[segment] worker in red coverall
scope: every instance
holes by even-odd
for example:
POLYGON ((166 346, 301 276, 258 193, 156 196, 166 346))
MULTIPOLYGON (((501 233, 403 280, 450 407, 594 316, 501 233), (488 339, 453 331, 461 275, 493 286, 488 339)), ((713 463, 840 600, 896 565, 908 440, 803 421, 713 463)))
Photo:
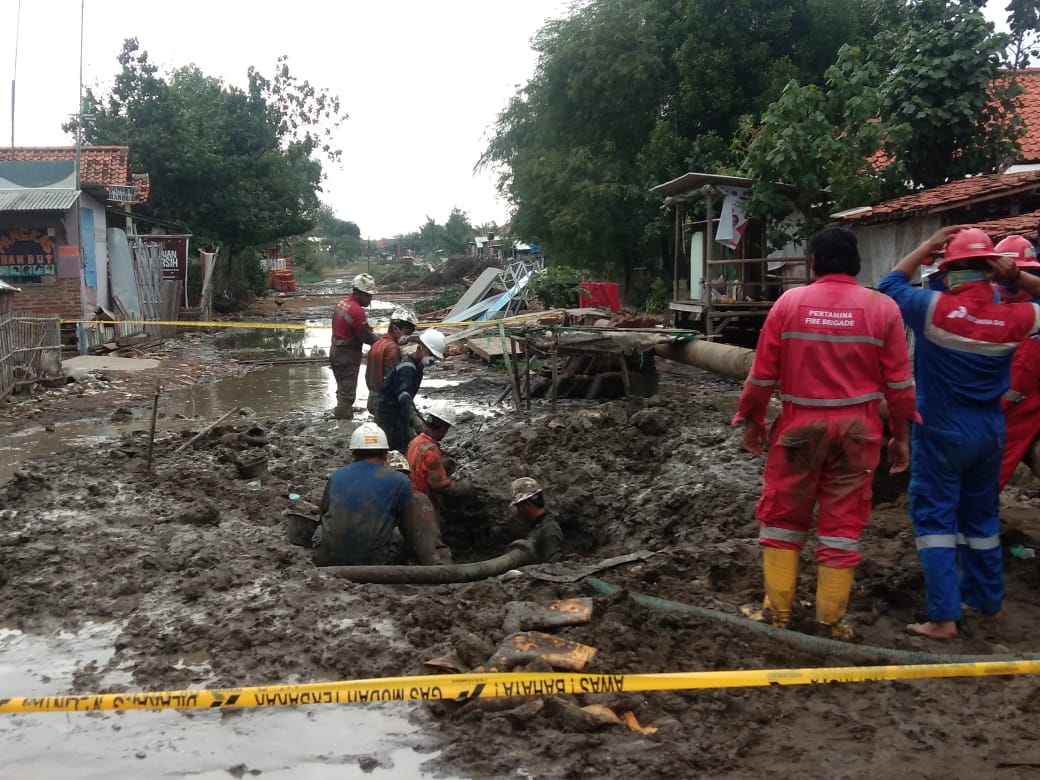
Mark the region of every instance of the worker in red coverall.
POLYGON ((362 273, 354 277, 352 293, 339 301, 334 311, 332 321, 332 338, 330 352, 330 364, 337 383, 337 404, 332 415, 337 419, 352 419, 364 344, 372 345, 377 339, 367 320, 364 308, 369 306, 376 289, 372 275, 362 273))
POLYGON ((808 244, 815 280, 811 285, 786 291, 768 312, 733 424, 745 422, 744 448, 759 456, 766 441, 770 446, 758 508, 766 598, 774 626, 788 626, 797 584, 799 555, 811 528, 814 507, 818 506, 816 621, 828 627, 834 638, 851 639, 851 627, 844 621, 856 566, 863 560, 858 541, 870 515, 873 474, 879 462, 883 431, 878 405, 886 400, 892 436, 887 445, 892 474, 907 470, 909 459, 909 423, 917 418, 906 340, 899 310, 889 298, 859 285, 855 279, 861 265, 856 236, 843 228, 828 228, 811 237, 808 244), (770 398, 778 387, 783 408, 766 436, 765 417, 770 398))
POLYGON ((379 393, 386 375, 400 362, 402 356, 400 341, 414 334, 418 319, 415 314, 401 307, 392 313, 387 332, 372 345, 368 354, 366 369, 366 383, 369 391, 367 409, 374 415, 377 409, 379 393))
MULTIPOLYGON (((1010 386, 1003 396, 1002 403, 1007 431, 1007 439, 1003 455, 999 483, 1000 490, 1005 487, 1018 465, 1028 454, 1040 434, 1040 337, 1034 336, 1022 340, 1015 350, 1011 366, 1010 386)), ((1033 244, 1022 236, 1012 235, 999 242, 995 248, 995 252, 1013 259, 1020 272, 1040 277, 1040 267, 1033 244)), ((1015 285, 997 286, 1003 302, 1019 302, 1032 300, 1032 295, 1015 285)))
POLYGON ((453 480, 449 477, 443 459, 440 442, 456 422, 455 413, 445 404, 436 404, 425 414, 426 424, 424 432, 412 439, 407 450, 407 458, 415 491, 430 497, 440 514, 444 495, 466 495, 472 492, 470 484, 464 480, 453 480))

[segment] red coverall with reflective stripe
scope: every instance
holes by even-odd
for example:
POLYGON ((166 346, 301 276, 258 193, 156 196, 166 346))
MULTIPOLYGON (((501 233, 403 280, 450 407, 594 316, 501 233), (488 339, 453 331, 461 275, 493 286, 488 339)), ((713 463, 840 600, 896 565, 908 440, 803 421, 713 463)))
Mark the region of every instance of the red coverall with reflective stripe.
POLYGON ((337 383, 337 408, 347 412, 352 409, 356 396, 357 383, 362 359, 363 344, 373 344, 377 339, 368 322, 363 308, 352 294, 341 299, 336 305, 332 320, 332 338, 330 352, 330 365, 337 383))
POLYGON ((443 462, 440 444, 425 432, 413 438, 408 447, 407 455, 413 487, 416 492, 421 492, 437 502, 443 493, 451 489, 454 483, 448 476, 443 462))
POLYGON ((1007 437, 1002 463, 999 485, 1002 490, 1040 432, 1040 336, 1024 339, 1017 347, 1012 361, 1010 387, 1002 401, 1007 431, 1007 437))
POLYGON ((385 376, 401 360, 402 354, 400 346, 392 334, 388 332, 378 339, 370 348, 366 370, 366 383, 369 391, 368 410, 374 414, 377 406, 379 393, 385 376))
POLYGON ((759 544, 785 549, 801 549, 811 527, 814 506, 819 505, 817 561, 824 565, 836 568, 854 567, 862 561, 858 540, 869 518, 873 473, 879 461, 883 430, 878 410, 882 397, 887 401, 892 432, 904 435, 910 420, 916 419, 914 392, 902 319, 896 304, 889 297, 859 285, 851 275, 829 273, 808 286, 785 292, 768 313, 734 422, 749 418, 764 426, 767 404, 778 385, 783 409, 770 430, 770 451, 765 467, 763 491, 755 513, 760 522, 759 544))

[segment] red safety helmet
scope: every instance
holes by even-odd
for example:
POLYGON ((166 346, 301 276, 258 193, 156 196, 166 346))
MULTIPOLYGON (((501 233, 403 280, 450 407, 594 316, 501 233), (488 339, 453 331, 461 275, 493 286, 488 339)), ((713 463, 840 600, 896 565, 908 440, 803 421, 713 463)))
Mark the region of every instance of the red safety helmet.
POLYGON ((1040 269, 1040 264, 1037 260, 1036 250, 1032 243, 1024 237, 1019 235, 1012 235, 1003 239, 996 245, 995 250, 998 254, 1012 258, 1018 267, 1024 269, 1040 269))
POLYGON ((978 228, 966 228, 955 233, 945 246, 943 256, 939 266, 939 271, 947 271, 952 264, 958 261, 977 258, 995 258, 999 256, 995 250, 991 239, 984 231, 978 228))

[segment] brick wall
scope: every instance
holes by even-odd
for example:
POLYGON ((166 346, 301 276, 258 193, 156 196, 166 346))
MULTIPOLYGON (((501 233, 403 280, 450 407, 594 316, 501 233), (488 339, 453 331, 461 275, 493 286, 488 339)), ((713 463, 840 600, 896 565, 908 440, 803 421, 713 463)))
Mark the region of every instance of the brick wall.
POLYGON ((40 283, 26 283, 16 284, 22 291, 14 295, 13 313, 17 316, 48 316, 57 314, 63 319, 82 319, 82 311, 80 283, 79 278, 64 278, 48 277, 40 283))

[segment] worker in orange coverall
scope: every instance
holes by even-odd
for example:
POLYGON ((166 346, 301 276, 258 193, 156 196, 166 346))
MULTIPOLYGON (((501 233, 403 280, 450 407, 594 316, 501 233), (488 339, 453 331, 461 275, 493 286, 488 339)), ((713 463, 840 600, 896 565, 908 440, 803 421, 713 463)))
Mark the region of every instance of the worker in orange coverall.
POLYGON ((443 497, 447 495, 467 495, 473 491, 467 480, 452 480, 444 463, 440 443, 457 420, 454 412, 447 404, 437 403, 425 414, 427 423, 424 432, 415 437, 408 446, 407 457, 411 472, 411 477, 415 491, 429 497, 434 503, 440 513, 443 497))
POLYGON ((387 374, 400 362, 402 355, 400 344, 401 340, 414 334, 418 320, 415 314, 406 309, 398 308, 392 313, 387 332, 372 345, 368 354, 366 369, 366 382, 369 392, 367 405, 368 411, 374 415, 378 406, 378 399, 382 384, 387 374))
POLYGON ((811 237, 808 246, 815 282, 786 292, 777 300, 766 318, 733 424, 745 422, 744 448, 759 456, 765 443, 769 444, 762 494, 757 505, 766 597, 773 625, 788 626, 797 585, 799 556, 811 528, 814 509, 818 504, 816 622, 828 627, 834 638, 851 639, 852 628, 844 621, 856 567, 862 560, 858 540, 870 517, 873 474, 879 462, 883 431, 878 405, 886 400, 892 437, 887 444, 891 473, 905 472, 909 463, 909 423, 917 418, 906 339, 899 308, 887 297, 856 282, 861 263, 855 234, 841 228, 828 228, 811 237), (769 400, 778 388, 783 409, 766 436, 765 419, 769 400))
MULTIPOLYGON (((1015 351, 1011 366, 1010 386, 1002 400, 1007 432, 1007 439, 1003 455, 999 483, 1000 490, 1005 487, 1018 465, 1027 455, 1040 434, 1040 335, 1022 339, 1015 351)), ((1020 272, 1040 277, 1040 267, 1033 244, 1023 236, 1011 235, 999 242, 995 248, 995 252, 1013 259, 1020 272)), ((997 286, 1003 302, 1033 301, 1032 295, 1015 285, 997 286)), ((1035 469, 1039 464, 1031 464, 1035 469)))

